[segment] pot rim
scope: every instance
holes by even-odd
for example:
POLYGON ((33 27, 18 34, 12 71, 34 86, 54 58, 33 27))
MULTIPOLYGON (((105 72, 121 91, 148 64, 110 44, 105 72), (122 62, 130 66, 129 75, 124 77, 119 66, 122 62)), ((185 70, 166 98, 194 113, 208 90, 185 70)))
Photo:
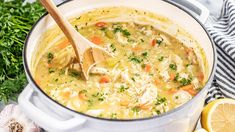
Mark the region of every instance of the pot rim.
MULTIPOLYGON (((150 117, 146 118, 128 119, 114 119, 102 118, 93 116, 83 113, 73 110, 61 104, 53 99, 45 93, 35 81, 33 78, 28 66, 27 58, 27 52, 28 42, 31 35, 37 25, 44 17, 48 15, 48 12, 47 12, 38 19, 32 27, 27 36, 25 42, 23 50, 23 63, 26 75, 27 75, 29 80, 33 82, 33 85, 46 97, 54 103, 65 109, 70 111, 71 112, 90 118, 95 119, 106 121, 119 122, 126 122, 143 121, 160 118, 165 116, 170 115, 182 109, 187 105, 191 103, 198 98, 199 94, 202 94, 206 89, 211 83, 215 72, 217 59, 217 56, 214 42, 207 31, 203 24, 194 16, 187 10, 180 6, 175 3, 168 0, 161 0, 176 7, 180 10, 184 11, 185 12, 191 17, 199 23, 208 37, 211 43, 213 50, 213 58, 214 56, 213 62, 212 69, 207 82, 206 82, 204 86, 192 99, 180 106, 174 109, 164 113, 150 117)), ((71 2, 73 0, 68 0, 63 2, 56 7, 58 7, 67 3, 71 2)))

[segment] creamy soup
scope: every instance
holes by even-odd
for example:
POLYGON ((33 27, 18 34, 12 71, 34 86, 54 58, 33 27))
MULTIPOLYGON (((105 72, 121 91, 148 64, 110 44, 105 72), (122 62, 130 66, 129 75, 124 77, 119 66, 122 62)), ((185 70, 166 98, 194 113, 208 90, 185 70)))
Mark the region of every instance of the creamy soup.
POLYGON ((112 54, 115 58, 110 58, 92 68, 89 80, 85 81, 81 76, 80 68, 75 58, 75 54, 70 44, 66 38, 53 44, 40 59, 35 71, 34 77, 38 85, 52 98, 63 105, 73 110, 97 117, 117 119, 130 119, 151 117, 169 111, 178 107, 190 100, 198 93, 203 86, 203 82, 204 76, 197 57, 193 49, 187 47, 181 42, 168 34, 156 29, 149 25, 143 25, 132 22, 98 22, 91 25, 86 25, 81 27, 75 26, 76 30, 92 42, 104 48, 112 54))

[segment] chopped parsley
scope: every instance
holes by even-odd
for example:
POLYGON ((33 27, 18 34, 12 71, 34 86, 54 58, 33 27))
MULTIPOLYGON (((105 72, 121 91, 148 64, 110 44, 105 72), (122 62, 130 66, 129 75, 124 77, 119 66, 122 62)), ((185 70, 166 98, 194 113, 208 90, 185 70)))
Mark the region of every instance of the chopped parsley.
POLYGON ((74 26, 75 30, 79 32, 79 29, 77 25, 74 26))
POLYGON ((104 93, 98 92, 94 94, 92 94, 92 97, 97 97, 98 99, 98 101, 104 101, 105 99, 104 93))
POLYGON ((112 52, 115 52, 116 50, 116 48, 114 44, 111 44, 110 46, 112 50, 112 52))
POLYGON ((94 101, 91 99, 89 99, 88 102, 88 107, 91 107, 93 105, 94 101))
POLYGON ((139 56, 137 56, 133 53, 128 57, 129 61, 130 61, 134 62, 138 64, 142 63, 148 54, 149 53, 145 52, 139 56))
POLYGON ((156 40, 156 43, 160 46, 162 44, 163 40, 161 37, 161 40, 156 40))
POLYGON ((129 87, 125 87, 123 84, 119 89, 120 94, 121 93, 127 90, 128 88, 129 87))
POLYGON ((127 41, 128 42, 135 42, 135 40, 133 39, 128 38, 127 41))
POLYGON ((124 30, 122 30, 122 34, 125 36, 130 36, 131 35, 129 31, 126 29, 124 30))
POLYGON ((142 43, 143 41, 144 43, 144 39, 140 39, 142 43))
POLYGON ((54 58, 54 56, 50 51, 47 55, 47 60, 49 61, 46 61, 50 64, 54 58))
POLYGON ((162 61, 164 60, 164 56, 162 56, 157 60, 162 61))
POLYGON ((98 92, 94 94, 92 94, 92 97, 98 97, 100 93, 98 92))
POLYGON ((139 107, 136 106, 131 109, 134 113, 138 113, 140 111, 139 107))
POLYGON ((142 56, 147 57, 148 56, 148 52, 144 52, 143 54, 142 52, 142 56))
POLYGON ((50 73, 54 73, 55 71, 55 69, 53 68, 49 68, 48 71, 50 73))
POLYGON ((120 32, 122 32, 122 28, 121 27, 118 27, 114 28, 113 32, 115 33, 120 32))
POLYGON ((69 70, 69 75, 72 77, 76 77, 74 78, 79 77, 81 76, 81 73, 75 70, 69 70))
POLYGON ((186 64, 186 67, 188 67, 192 65, 193 64, 186 64))
POLYGON ((134 77, 130 78, 135 82, 136 81, 134 77))
POLYGON ((164 104, 164 106, 167 102, 167 99, 164 97, 160 98, 162 97, 159 98, 159 96, 156 101, 155 105, 159 105, 164 104))
POLYGON ((183 78, 179 81, 183 87, 184 86, 185 86, 191 83, 192 79, 193 78, 185 79, 187 78, 183 78))
POLYGON ((174 81, 178 81, 179 79, 179 73, 176 73, 176 75, 174 79, 174 81))
POLYGON ((160 110, 155 110, 155 111, 159 116, 161 114, 160 110))
POLYGON ((100 28, 101 31, 106 31, 108 29, 105 27, 100 28))
POLYGON ((133 57, 128 58, 131 59, 129 60, 136 63, 140 63, 143 62, 143 59, 135 56, 133 57))
POLYGON ((144 68, 146 67, 146 64, 142 64, 141 67, 144 68))
POLYGON ((116 113, 112 113, 110 117, 112 119, 117 119, 117 114, 116 113))
POLYGON ((131 35, 129 31, 126 29, 122 29, 122 27, 118 27, 114 28, 113 32, 115 33, 120 32, 125 36, 128 37, 131 35))
POLYGON ((58 82, 59 79, 57 78, 53 81, 58 82))
POLYGON ((177 65, 175 64, 171 64, 170 63, 169 68, 175 71, 177 70, 177 65))
POLYGON ((87 93, 87 90, 84 89, 80 91, 79 90, 79 94, 87 93))

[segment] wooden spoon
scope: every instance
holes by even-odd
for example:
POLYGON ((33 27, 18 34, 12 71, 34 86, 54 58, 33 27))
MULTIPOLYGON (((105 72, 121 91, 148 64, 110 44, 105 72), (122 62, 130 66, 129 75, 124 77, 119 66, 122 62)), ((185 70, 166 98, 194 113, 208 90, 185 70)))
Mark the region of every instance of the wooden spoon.
POLYGON ((86 80, 88 80, 90 71, 93 66, 98 63, 106 60, 106 58, 111 56, 109 53, 102 48, 89 41, 73 28, 73 27, 65 18, 52 1, 53 0, 40 0, 40 1, 42 4, 47 10, 58 25, 61 29, 70 42, 71 43, 76 55, 78 61, 82 71, 82 73, 86 80))

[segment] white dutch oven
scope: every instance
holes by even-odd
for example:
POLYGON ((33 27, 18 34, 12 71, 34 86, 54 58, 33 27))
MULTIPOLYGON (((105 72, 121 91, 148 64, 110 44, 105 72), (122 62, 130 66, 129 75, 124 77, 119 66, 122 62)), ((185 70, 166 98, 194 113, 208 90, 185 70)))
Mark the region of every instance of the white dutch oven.
POLYGON ((46 31, 47 28, 55 24, 53 20, 48 15, 44 15, 35 25, 29 34, 24 49, 24 64, 29 84, 24 90, 19 97, 19 102, 20 106, 27 115, 40 126, 46 130, 54 132, 75 132, 79 131, 84 132, 140 132, 189 132, 193 131, 196 125, 203 107, 206 95, 211 83, 215 68, 216 58, 214 45, 202 25, 206 20, 209 14, 208 10, 197 2, 193 0, 175 0, 171 2, 163 0, 75 0, 73 1, 69 1, 59 6, 59 8, 67 17, 72 16, 75 12, 77 13, 92 9, 95 7, 119 6, 120 5, 139 9, 148 10, 169 18, 183 28, 196 39, 205 52, 205 55, 208 61, 208 81, 203 89, 191 100, 185 104, 171 111, 158 116, 143 119, 125 120, 114 120, 97 118, 73 111, 61 105, 54 101, 42 91, 32 78, 30 63, 33 61, 32 58, 38 43, 41 34, 46 31))

